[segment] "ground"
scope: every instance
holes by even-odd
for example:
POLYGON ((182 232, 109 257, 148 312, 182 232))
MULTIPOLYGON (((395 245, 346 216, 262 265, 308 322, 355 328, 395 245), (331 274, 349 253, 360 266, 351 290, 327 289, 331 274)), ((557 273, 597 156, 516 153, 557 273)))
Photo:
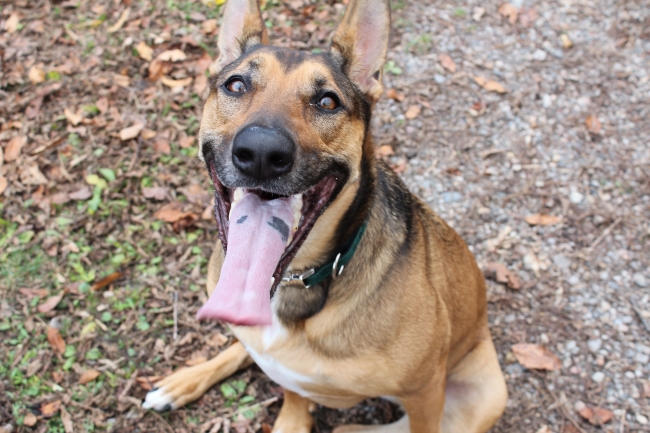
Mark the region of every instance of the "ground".
MULTIPOLYGON (((217 232, 210 214, 211 184, 198 159, 195 140, 207 87, 206 69, 215 54, 220 6, 211 1, 120 0, 97 2, 17 0, 0 5, 0 345, 0 432, 184 431, 267 432, 281 405, 282 391, 255 367, 238 374, 188 407, 160 415, 140 408, 140 403, 155 378, 213 356, 233 341, 225 326, 196 323, 194 315, 203 301, 207 260, 217 232)), ((393 37, 385 73, 386 94, 376 108, 373 126, 379 157, 386 159, 410 186, 462 235, 489 276, 506 283, 488 280, 489 320, 511 395, 506 412, 491 432, 650 432, 650 218, 650 6, 647 1, 580 0, 542 1, 393 1, 393 37)), ((326 48, 343 3, 296 0, 285 3, 268 0, 262 6, 273 43, 309 50, 326 48)), ((383 423, 399 417, 399 409, 381 400, 370 400, 348 411, 317 408, 315 430, 323 433, 344 422, 383 423)))

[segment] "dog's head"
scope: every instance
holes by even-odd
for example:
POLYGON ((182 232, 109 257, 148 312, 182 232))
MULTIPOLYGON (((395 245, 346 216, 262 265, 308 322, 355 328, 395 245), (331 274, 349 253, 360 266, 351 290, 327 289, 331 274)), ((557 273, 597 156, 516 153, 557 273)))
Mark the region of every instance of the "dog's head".
POLYGON ((313 53, 269 46, 265 25, 256 0, 228 0, 218 41, 219 56, 212 68, 211 90, 204 109, 199 136, 200 156, 206 164, 217 192, 215 213, 223 246, 227 251, 232 210, 243 197, 253 195, 250 206, 268 206, 271 201, 283 202, 295 215, 284 217, 270 215, 275 220, 281 220, 278 231, 286 238, 287 245, 273 274, 274 287, 321 215, 353 185, 359 184, 364 155, 372 157, 372 149, 366 140, 371 108, 382 92, 381 77, 388 44, 390 13, 388 0, 351 0, 341 23, 336 32, 329 52, 313 53))

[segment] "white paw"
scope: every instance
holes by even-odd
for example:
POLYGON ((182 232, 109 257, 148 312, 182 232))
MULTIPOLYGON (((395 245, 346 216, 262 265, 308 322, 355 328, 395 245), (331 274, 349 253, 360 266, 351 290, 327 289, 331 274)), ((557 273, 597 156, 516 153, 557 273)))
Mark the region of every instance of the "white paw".
POLYGON ((151 391, 147 394, 142 406, 145 409, 152 409, 158 411, 164 411, 176 409, 173 403, 173 397, 166 393, 165 386, 151 391))

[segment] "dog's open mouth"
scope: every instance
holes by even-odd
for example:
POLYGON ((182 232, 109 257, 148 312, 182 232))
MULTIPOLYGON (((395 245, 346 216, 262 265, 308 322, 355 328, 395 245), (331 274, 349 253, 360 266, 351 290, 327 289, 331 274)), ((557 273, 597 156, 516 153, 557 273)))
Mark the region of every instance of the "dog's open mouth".
POLYGON ((270 325, 272 316, 270 298, 280 281, 287 267, 308 235, 317 219, 331 201, 337 188, 338 181, 336 176, 329 174, 305 192, 289 196, 282 196, 255 189, 234 188, 230 189, 221 184, 216 174, 211 172, 216 191, 215 216, 219 226, 219 235, 226 253, 218 284, 208 300, 196 315, 199 320, 206 319, 221 320, 238 325, 252 326, 259 325, 270 325))

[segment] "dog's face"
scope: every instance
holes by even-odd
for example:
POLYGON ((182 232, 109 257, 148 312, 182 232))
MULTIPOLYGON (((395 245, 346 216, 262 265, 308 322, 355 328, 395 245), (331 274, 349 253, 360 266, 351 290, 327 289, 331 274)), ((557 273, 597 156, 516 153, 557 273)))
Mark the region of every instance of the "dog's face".
POLYGON ((220 55, 213 67, 210 95, 205 105, 199 137, 200 156, 206 163, 217 192, 215 213, 223 246, 227 249, 231 210, 243 196, 253 194, 263 201, 286 200, 294 211, 294 218, 288 217, 281 223, 291 229, 287 246, 273 275, 276 286, 285 269, 321 214, 347 185, 358 181, 371 108, 381 93, 381 72, 387 49, 389 26, 388 0, 361 0, 351 3, 335 36, 330 52, 315 54, 266 45, 266 30, 256 0, 228 0, 218 42, 220 55))

